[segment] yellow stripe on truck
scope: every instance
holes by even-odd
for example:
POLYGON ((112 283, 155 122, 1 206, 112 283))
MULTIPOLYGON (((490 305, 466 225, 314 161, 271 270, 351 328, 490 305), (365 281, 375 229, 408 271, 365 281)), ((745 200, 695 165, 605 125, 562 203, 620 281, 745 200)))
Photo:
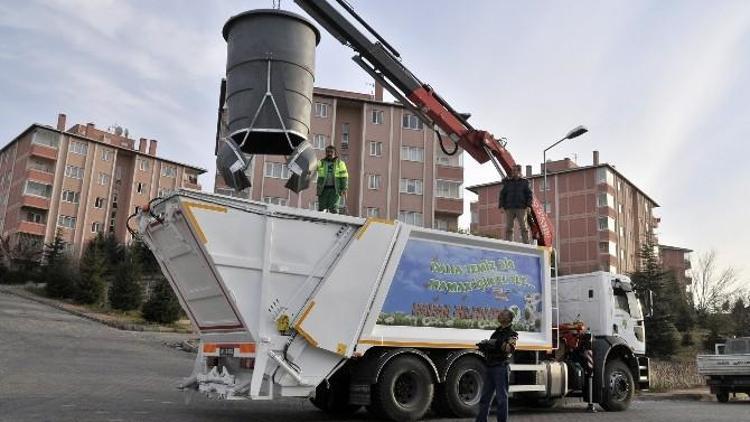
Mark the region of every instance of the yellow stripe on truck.
POLYGON ((183 213, 188 221, 190 226, 194 229, 198 237, 203 244, 207 243, 207 239, 196 218, 191 208, 198 208, 218 212, 227 213, 227 207, 191 202, 182 202, 182 207, 183 213))

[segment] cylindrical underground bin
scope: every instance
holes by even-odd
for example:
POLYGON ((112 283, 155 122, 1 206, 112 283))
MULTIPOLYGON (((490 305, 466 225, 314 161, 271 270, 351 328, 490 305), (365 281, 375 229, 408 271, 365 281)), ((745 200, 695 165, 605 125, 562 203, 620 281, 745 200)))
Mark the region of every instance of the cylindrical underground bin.
POLYGON ((226 98, 229 134, 245 153, 253 154, 290 155, 295 147, 307 139, 309 132, 313 90, 315 49, 320 39, 320 33, 308 20, 296 14, 277 9, 259 9, 245 12, 232 17, 225 24, 222 32, 228 46, 226 78, 227 82, 226 98), (270 83, 272 98, 266 95, 270 83))

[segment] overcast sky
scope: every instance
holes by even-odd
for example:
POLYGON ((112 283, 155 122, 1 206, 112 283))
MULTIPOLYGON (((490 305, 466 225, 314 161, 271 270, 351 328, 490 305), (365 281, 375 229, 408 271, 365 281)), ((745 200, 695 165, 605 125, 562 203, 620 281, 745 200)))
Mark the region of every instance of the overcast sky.
MULTIPOLYGON (((660 242, 701 252, 714 248, 723 264, 743 269, 743 279, 750 278, 747 241, 750 234, 747 224, 750 138, 750 1, 697 1, 438 1, 350 0, 354 7, 401 53, 408 67, 461 111, 471 112, 473 125, 509 139, 508 148, 519 163, 533 164, 538 173, 543 149, 580 123, 589 127, 590 133, 550 150, 548 159, 572 158, 582 165, 591 164, 591 150, 600 150, 602 161, 610 163, 661 205, 655 212, 660 218, 660 242)), ((200 177, 205 190, 212 190, 214 165, 213 148, 219 80, 224 75, 225 43, 220 32, 225 21, 232 15, 249 9, 272 7, 273 1, 167 1, 77 0, 55 1, 4 0, 0 5, 0 137, 3 146, 32 122, 54 125, 58 112, 68 113, 68 124, 92 122, 103 128, 116 123, 129 129, 131 136, 159 139, 159 155, 208 168, 209 174, 200 177)), ((372 90, 372 80, 349 60, 353 53, 325 33, 317 52, 317 86, 364 92, 372 90)), ((497 180, 494 168, 466 159, 465 184, 469 185, 497 180)), ((282 8, 300 12, 291 0, 282 0, 282 8)))

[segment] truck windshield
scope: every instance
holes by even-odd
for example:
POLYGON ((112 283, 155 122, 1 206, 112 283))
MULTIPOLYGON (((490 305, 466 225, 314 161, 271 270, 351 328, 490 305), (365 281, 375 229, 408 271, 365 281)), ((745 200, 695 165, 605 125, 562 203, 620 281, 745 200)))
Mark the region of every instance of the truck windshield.
POLYGON ((629 312, 632 317, 637 320, 642 320, 644 319, 640 302, 637 300, 635 293, 631 291, 626 293, 628 301, 629 307, 629 312))

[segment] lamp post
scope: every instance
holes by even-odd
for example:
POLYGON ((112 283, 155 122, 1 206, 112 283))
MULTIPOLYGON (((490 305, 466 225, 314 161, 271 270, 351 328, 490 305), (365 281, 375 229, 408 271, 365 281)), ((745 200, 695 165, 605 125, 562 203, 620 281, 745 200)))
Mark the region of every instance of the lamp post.
MULTIPOLYGON (((579 125, 571 130, 562 138, 543 150, 543 161, 544 193, 543 197, 544 201, 543 206, 545 214, 547 213, 547 193, 548 189, 547 172, 546 152, 566 140, 575 138, 584 134, 589 131, 585 126, 579 125)), ((556 245, 559 245, 557 237, 555 233, 555 241, 556 245)), ((557 251, 555 254, 555 261, 557 260, 557 251)), ((557 272, 557 263, 555 262, 555 268, 557 272)), ((555 230, 557 230, 557 224, 555 224, 555 230)))

